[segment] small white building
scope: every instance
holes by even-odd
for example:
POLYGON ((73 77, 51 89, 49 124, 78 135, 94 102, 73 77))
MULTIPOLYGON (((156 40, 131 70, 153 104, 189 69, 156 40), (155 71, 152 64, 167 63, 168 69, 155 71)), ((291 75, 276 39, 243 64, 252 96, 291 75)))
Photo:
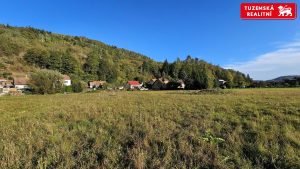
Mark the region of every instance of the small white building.
POLYGON ((185 89, 185 84, 183 80, 179 80, 178 82, 179 84, 178 89, 185 89))
POLYGON ((139 89, 144 85, 142 84, 141 84, 137 81, 128 81, 126 85, 125 84, 125 88, 129 89, 133 89, 131 90, 135 89, 139 89))
POLYGON ((227 82, 225 80, 221 79, 218 80, 220 85, 223 85, 227 82))
POLYGON ((13 83, 14 87, 19 90, 23 90, 30 89, 29 82, 29 78, 25 77, 16 77, 18 78, 14 78, 13 83))
POLYGON ((219 88, 220 87, 224 89, 226 88, 226 81, 222 79, 220 79, 218 80, 219 84, 219 88))
POLYGON ((71 78, 67 75, 63 75, 63 85, 66 86, 71 86, 71 78))

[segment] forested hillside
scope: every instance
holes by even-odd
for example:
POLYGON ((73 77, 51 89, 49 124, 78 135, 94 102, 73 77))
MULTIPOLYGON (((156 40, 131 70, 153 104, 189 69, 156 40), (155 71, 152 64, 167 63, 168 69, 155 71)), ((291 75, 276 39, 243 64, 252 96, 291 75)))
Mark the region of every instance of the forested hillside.
POLYGON ((17 76, 22 76, 41 69, 49 69, 59 71, 60 73, 70 75, 72 79, 78 79, 86 82, 92 80, 105 80, 112 85, 119 85, 124 83, 128 80, 138 80, 142 82, 148 81, 152 78, 164 77, 173 80, 181 79, 185 81, 188 89, 211 88, 217 86, 218 79, 226 79, 228 87, 238 87, 250 85, 251 78, 240 72, 232 70, 227 70, 211 64, 197 58, 193 58, 189 56, 184 60, 177 59, 174 63, 168 63, 167 59, 164 63, 157 62, 146 56, 124 49, 118 48, 114 46, 110 46, 98 41, 88 39, 84 37, 70 36, 52 33, 47 31, 35 29, 30 27, 14 27, 7 25, 0 25, 0 77, 9 78, 17 76))

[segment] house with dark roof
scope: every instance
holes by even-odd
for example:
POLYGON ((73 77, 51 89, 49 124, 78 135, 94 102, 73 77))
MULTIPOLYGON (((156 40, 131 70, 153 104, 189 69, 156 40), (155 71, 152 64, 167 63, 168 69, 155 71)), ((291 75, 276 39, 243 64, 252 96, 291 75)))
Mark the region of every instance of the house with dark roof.
POLYGON ((158 79, 152 84, 151 89, 154 90, 164 90, 168 87, 167 86, 162 80, 158 79))
POLYGON ((153 90, 163 90, 167 89, 167 85, 170 81, 168 79, 164 78, 160 78, 158 79, 153 79, 148 82, 148 87, 153 90))

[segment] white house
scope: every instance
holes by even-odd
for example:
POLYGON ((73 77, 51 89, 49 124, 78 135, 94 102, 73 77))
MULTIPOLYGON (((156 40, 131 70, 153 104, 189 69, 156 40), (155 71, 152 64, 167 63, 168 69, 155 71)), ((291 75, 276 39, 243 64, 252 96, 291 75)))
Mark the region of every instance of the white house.
POLYGON ((219 79, 218 82, 219 82, 219 86, 224 89, 226 88, 226 81, 222 79, 219 79))
POLYGON ((185 84, 183 80, 178 80, 178 82, 180 85, 176 88, 181 89, 185 89, 185 84))
POLYGON ((220 85, 223 85, 227 82, 225 80, 221 79, 218 80, 220 85))
POLYGON ((139 89, 144 85, 142 84, 141 84, 137 81, 128 81, 125 87, 129 89, 139 89))
POLYGON ((14 87, 19 90, 23 90, 28 89, 30 88, 29 83, 29 78, 25 77, 17 77, 19 78, 14 78, 13 83, 14 87))
POLYGON ((67 75, 63 75, 63 85, 66 86, 71 86, 71 78, 67 75))

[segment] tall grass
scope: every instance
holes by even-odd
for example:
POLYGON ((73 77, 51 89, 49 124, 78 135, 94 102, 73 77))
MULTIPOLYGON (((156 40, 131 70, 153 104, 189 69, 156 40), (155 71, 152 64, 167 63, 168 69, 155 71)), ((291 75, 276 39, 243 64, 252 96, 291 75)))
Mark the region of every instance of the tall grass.
POLYGON ((0 168, 300 168, 300 89, 246 89, 244 90, 229 90, 220 94, 207 94, 171 91, 159 92, 105 92, 82 94, 10 97, 0 97, 0 168))

